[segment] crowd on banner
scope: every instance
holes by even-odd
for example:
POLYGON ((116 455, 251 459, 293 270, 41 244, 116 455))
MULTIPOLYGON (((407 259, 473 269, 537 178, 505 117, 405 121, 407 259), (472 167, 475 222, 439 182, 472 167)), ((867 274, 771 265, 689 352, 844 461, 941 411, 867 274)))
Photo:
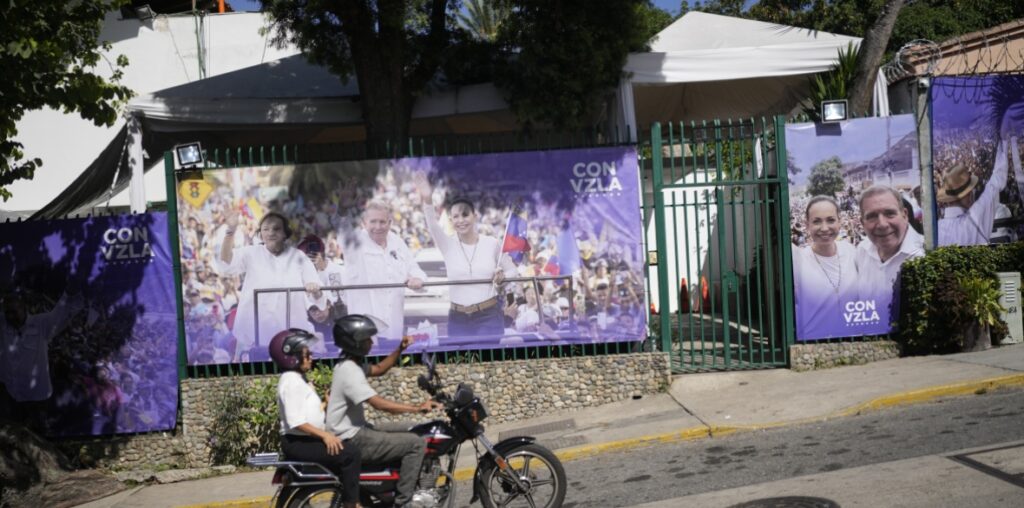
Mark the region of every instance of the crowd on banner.
MULTIPOLYGON (((391 229, 416 257, 434 247, 421 200, 407 171, 388 167, 372 175, 365 171, 335 172, 319 190, 298 196, 286 183, 292 168, 240 169, 206 176, 214 185, 208 196, 199 203, 180 203, 179 210, 183 289, 189 364, 214 364, 255 360, 235 332, 243 277, 223 275, 218 255, 229 227, 225 225, 232 210, 243 212, 232 238, 235 249, 259 243, 260 218, 270 210, 278 212, 288 219, 289 242, 293 247, 309 240, 321 242, 326 263, 345 269, 345 247, 363 226, 361 205, 373 200, 386 203, 391 209, 391 229)), ((518 282, 503 285, 503 314, 506 335, 531 332, 556 339, 561 331, 592 338, 621 331, 625 336, 642 336, 645 318, 642 272, 629 266, 639 254, 607 232, 609 226, 574 217, 572 227, 567 227, 571 215, 550 206, 529 202, 521 204, 526 218, 529 250, 515 254, 516 276, 569 276, 573 281, 571 292, 565 279, 542 281, 535 286, 518 282), (571 237, 571 246, 566 246, 566 230, 571 237)), ((478 229, 480 234, 502 239, 516 203, 509 203, 504 189, 457 189, 440 187, 438 196, 469 194, 479 212, 478 229)), ((447 214, 443 212, 438 223, 450 228, 447 214)), ((341 299, 358 298, 354 293, 340 295, 341 299)), ((309 321, 322 334, 328 329, 309 321)))

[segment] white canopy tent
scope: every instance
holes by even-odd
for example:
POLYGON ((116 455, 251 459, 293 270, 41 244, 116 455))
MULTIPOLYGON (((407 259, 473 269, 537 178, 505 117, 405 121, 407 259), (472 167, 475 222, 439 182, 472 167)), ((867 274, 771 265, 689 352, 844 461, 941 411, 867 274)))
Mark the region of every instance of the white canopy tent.
MULTIPOLYGON (((108 203, 115 206, 130 204, 133 211, 144 211, 147 203, 166 200, 162 171, 143 173, 160 164, 162 154, 178 143, 198 141, 205 146, 270 146, 353 142, 364 138, 358 88, 354 80, 345 83, 322 67, 310 64, 300 54, 143 95, 130 101, 127 109, 128 123, 85 172, 61 194, 36 214, 40 217, 54 217, 108 203)), ((447 134, 478 134, 515 130, 515 119, 497 90, 491 83, 430 91, 418 97, 413 109, 411 131, 416 136, 447 134)))
POLYGON ((789 26, 690 11, 657 35, 650 52, 631 54, 625 67, 627 76, 620 85, 613 126, 621 132, 635 133, 646 130, 654 122, 756 117, 789 112, 806 95, 808 75, 829 70, 836 62, 839 50, 851 44, 857 47, 862 39, 789 26))

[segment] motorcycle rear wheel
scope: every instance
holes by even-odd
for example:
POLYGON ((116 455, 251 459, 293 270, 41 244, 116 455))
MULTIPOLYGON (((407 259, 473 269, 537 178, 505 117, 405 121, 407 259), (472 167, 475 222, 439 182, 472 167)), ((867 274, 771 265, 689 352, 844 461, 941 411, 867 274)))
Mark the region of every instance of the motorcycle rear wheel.
POLYGON ((542 508, 560 508, 566 495, 567 484, 564 469, 559 459, 547 448, 534 444, 526 444, 512 449, 505 454, 509 467, 526 486, 526 491, 520 491, 513 480, 493 463, 486 466, 481 472, 477 489, 480 494, 481 502, 485 508, 524 506, 542 508))
POLYGON ((333 506, 342 506, 340 498, 341 492, 338 488, 325 486, 310 486, 308 487, 301 487, 283 491, 279 497, 277 505, 280 508, 330 508, 333 506), (332 504, 336 495, 338 499, 337 504, 332 504))

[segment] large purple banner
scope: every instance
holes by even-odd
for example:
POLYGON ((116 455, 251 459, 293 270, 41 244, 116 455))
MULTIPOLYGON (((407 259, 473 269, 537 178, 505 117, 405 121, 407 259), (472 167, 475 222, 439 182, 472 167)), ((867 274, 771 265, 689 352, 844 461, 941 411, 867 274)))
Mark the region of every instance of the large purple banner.
POLYGON ((332 321, 349 312, 374 316, 380 329, 372 354, 387 354, 406 335, 416 340, 411 350, 441 351, 633 341, 646 337, 637 156, 633 148, 595 149, 438 157, 213 170, 179 176, 178 195, 187 338, 190 364, 214 364, 266 360, 268 340, 283 329, 294 326, 311 330, 323 339, 313 349, 318 357, 337 355, 331 332, 332 321))
POLYGON ((1024 173, 1021 162, 1021 146, 1024 139, 1024 75, 935 78, 931 89, 934 175, 933 182, 936 197, 938 245, 977 245, 1013 242, 1024 237, 1024 173))
POLYGON ((176 328, 173 274, 167 239, 167 217, 165 212, 139 215, 0 224, 4 244, 0 250, 0 288, 3 298, 3 314, 0 318, 0 381, 4 410, 50 435, 63 436, 148 432, 175 428, 177 403, 176 328))
POLYGON ((797 339, 801 341, 889 333, 898 315, 896 289, 899 271, 904 261, 924 254, 921 219, 919 161, 916 129, 911 114, 885 118, 863 118, 837 124, 794 124, 786 127, 786 143, 789 168, 796 326, 797 339))

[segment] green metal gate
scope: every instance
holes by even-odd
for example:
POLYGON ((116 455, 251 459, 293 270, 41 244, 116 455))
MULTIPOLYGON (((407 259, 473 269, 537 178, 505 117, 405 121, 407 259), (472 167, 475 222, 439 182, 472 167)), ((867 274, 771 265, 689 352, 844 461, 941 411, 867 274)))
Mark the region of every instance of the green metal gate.
POLYGON ((663 351, 669 351, 674 372, 685 372, 780 367, 788 364, 788 349, 793 340, 793 308, 788 196, 783 117, 772 120, 688 123, 654 124, 651 131, 649 167, 645 168, 645 218, 651 271, 648 278, 652 308, 651 325, 663 351))

